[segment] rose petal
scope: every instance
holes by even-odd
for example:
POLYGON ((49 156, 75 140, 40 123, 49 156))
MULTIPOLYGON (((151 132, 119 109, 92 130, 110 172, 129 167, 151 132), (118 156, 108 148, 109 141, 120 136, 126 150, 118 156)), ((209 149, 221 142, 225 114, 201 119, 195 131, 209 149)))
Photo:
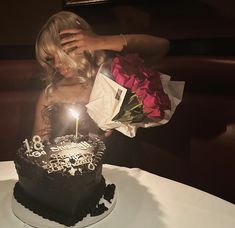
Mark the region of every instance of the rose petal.
POLYGON ((152 109, 151 112, 150 111, 147 115, 148 118, 155 118, 163 116, 162 115, 160 110, 158 109, 152 109))

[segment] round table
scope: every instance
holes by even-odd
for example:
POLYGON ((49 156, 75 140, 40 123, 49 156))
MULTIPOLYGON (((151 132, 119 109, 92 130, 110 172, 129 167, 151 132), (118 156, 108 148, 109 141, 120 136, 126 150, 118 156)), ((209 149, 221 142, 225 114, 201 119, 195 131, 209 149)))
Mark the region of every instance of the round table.
MULTIPOLYGON (((89 227, 93 228, 148 228, 235 228, 235 205, 210 194, 189 186, 150 173, 137 168, 130 168, 108 165, 103 165, 103 176, 116 185, 117 191, 117 202, 115 207, 109 216, 97 223, 89 227)), ((9 228, 20 228, 31 227, 19 220, 13 213, 11 209, 11 202, 13 187, 17 180, 17 176, 14 165, 12 161, 0 162, 0 227, 9 228)))

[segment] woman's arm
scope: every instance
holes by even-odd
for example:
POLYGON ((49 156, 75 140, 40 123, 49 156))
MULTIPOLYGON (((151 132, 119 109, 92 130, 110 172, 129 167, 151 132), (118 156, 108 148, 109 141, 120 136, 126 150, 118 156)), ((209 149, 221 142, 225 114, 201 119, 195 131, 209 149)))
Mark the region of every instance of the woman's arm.
POLYGON ((100 48, 104 47, 103 48, 104 50, 108 50, 121 51, 126 45, 126 49, 131 52, 136 52, 146 56, 149 56, 154 55, 159 57, 160 58, 167 54, 167 53, 169 49, 169 42, 167 39, 149 35, 145 34, 128 34, 124 35, 120 34, 122 35, 109 36, 105 36, 101 37, 100 48))
POLYGON ((102 36, 86 31, 79 29, 68 29, 61 31, 60 35, 67 34, 67 36, 61 39, 61 44, 66 52, 73 53, 80 52, 86 50, 104 50, 121 51, 125 48, 131 52, 136 52, 140 54, 145 57, 150 57, 154 56, 155 59, 159 59, 166 55, 169 49, 169 42, 167 39, 145 34, 131 34, 106 36, 102 36))
POLYGON ((155 66, 156 67, 160 60, 168 53, 169 49, 169 42, 167 39, 149 35, 145 34, 126 34, 128 35, 112 36, 108 36, 104 37, 104 41, 103 41, 105 48, 109 50, 114 50, 116 46, 117 47, 116 51, 122 51, 124 47, 127 52, 131 52, 138 53, 141 57, 145 59, 145 63, 151 67, 155 66), (121 37, 121 42, 120 40, 121 37))
POLYGON ((40 96, 36 105, 35 117, 33 130, 32 135, 38 135, 43 139, 48 139, 49 137, 50 132, 50 128, 49 124, 46 120, 44 116, 43 118, 43 113, 45 109, 49 104, 48 105, 48 100, 46 96, 45 90, 43 90, 40 95, 40 96))

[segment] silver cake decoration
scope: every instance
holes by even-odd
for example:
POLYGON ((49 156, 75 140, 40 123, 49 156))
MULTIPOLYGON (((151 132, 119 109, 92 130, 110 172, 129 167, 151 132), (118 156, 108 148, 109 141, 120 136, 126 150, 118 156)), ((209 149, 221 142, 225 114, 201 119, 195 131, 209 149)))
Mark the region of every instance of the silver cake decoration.
POLYGON ((95 165, 93 161, 93 156, 95 156, 91 153, 82 153, 84 154, 67 155, 55 154, 51 154, 48 162, 45 162, 44 160, 44 164, 42 167, 47 170, 48 173, 59 172, 57 171, 67 172, 71 174, 71 175, 75 175, 77 169, 80 173, 81 171, 82 170, 77 168, 84 165, 87 165, 87 168, 92 171, 93 170, 94 170, 96 165, 95 165))
POLYGON ((23 141, 24 145, 26 148, 25 152, 26 156, 35 157, 40 157, 42 155, 46 155, 46 152, 44 150, 44 146, 42 142, 41 137, 37 135, 35 135, 34 137, 33 135, 32 141, 29 142, 28 139, 26 139, 23 141))
POLYGON ((34 136, 32 140, 28 141, 26 138, 23 142, 23 146, 17 151, 27 160, 30 160, 30 162, 36 164, 40 167, 44 169, 48 173, 60 173, 63 175, 75 176, 76 175, 82 175, 83 173, 95 170, 99 163, 100 163, 106 148, 104 143, 99 137, 91 136, 80 136, 79 138, 72 135, 68 135, 55 138, 53 142, 47 141, 42 142, 40 136, 34 136))
POLYGON ((65 150, 68 150, 73 148, 77 148, 83 150, 87 150, 88 148, 92 148, 92 146, 88 143, 84 141, 77 143, 72 142, 71 144, 63 145, 59 145, 51 147, 50 148, 52 152, 57 152, 65 150))

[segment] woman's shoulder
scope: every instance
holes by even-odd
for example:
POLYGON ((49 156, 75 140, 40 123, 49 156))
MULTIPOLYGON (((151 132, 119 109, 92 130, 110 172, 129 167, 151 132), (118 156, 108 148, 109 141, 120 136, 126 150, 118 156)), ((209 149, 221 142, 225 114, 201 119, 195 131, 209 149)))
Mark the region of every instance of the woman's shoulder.
POLYGON ((91 85, 84 85, 80 83, 66 83, 66 81, 62 81, 56 85, 52 85, 44 90, 45 95, 43 95, 44 99, 46 99, 48 104, 50 105, 56 103, 86 103, 88 102, 91 89, 91 85))
POLYGON ((57 87, 51 84, 49 85, 42 91, 41 95, 46 101, 50 106, 53 102, 54 103, 55 98, 58 96, 57 87))
POLYGON ((52 104, 53 103, 57 103, 55 102, 59 100, 59 98, 58 87, 53 85, 48 85, 46 88, 42 89, 41 93, 40 91, 40 95, 39 97, 38 102, 45 106, 48 106, 52 104))
POLYGON ((39 103, 42 105, 47 106, 49 104, 48 99, 48 97, 46 91, 48 89, 43 89, 40 93, 38 100, 38 104, 39 103))

